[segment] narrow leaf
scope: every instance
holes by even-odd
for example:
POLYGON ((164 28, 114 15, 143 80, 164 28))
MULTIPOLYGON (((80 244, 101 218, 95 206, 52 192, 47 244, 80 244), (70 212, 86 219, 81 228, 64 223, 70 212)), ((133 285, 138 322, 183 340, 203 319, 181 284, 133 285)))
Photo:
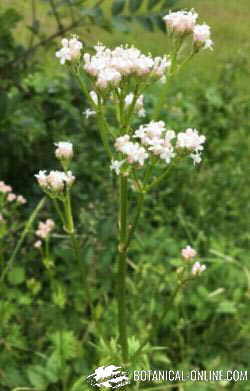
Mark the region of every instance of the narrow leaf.
POLYGON ((116 15, 120 14, 123 10, 126 2, 126 0, 114 0, 112 4, 112 15, 116 15))
POLYGON ((141 6, 143 2, 143 0, 130 0, 129 3, 129 8, 131 12, 136 12, 141 6))
POLYGON ((162 0, 148 0, 148 4, 147 9, 150 10, 157 6, 160 2, 162 0))

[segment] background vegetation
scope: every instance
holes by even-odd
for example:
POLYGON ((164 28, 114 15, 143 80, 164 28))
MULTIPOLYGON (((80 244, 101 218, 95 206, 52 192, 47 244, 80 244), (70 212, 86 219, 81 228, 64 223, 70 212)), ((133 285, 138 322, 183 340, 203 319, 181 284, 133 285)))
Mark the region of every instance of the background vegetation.
MULTIPOLYGON (((52 238, 52 263, 50 267, 33 246, 35 235, 32 229, 1 287, 0 318, 0 390, 9 391, 18 386, 50 391, 67 391, 81 375, 87 375, 99 365, 120 362, 116 331, 113 326, 116 313, 114 298, 116 244, 114 240, 116 230, 113 180, 107 165, 93 120, 82 115, 87 105, 77 84, 58 63, 54 53, 61 36, 75 31, 89 47, 99 40, 112 46, 128 42, 154 54, 167 53, 168 43, 159 17, 170 9, 195 8, 212 29, 215 46, 213 53, 203 53, 190 63, 174 83, 153 90, 146 97, 147 120, 153 118, 164 119, 171 128, 179 130, 194 126, 208 137, 202 166, 194 170, 186 165, 174 173, 148 201, 131 254, 129 286, 131 295, 130 309, 130 351, 135 352, 146 336, 148 327, 156 325, 160 309, 167 305, 176 281, 175 267, 180 264, 179 250, 187 244, 196 248, 207 266, 207 273, 177 296, 174 307, 170 308, 164 322, 156 329, 152 344, 146 344, 130 366, 139 369, 155 368, 172 369, 247 369, 250 360, 249 345, 250 327, 249 304, 250 292, 249 247, 250 232, 249 173, 250 124, 249 105, 249 3, 245 0, 130 1, 122 8, 122 2, 100 1, 14 1, 2 0, 0 14, 0 152, 1 156, 0 179, 13 186, 14 191, 24 195, 29 201, 22 211, 10 217, 8 235, 0 232, 0 248, 2 268, 9 258, 20 235, 23 221, 42 196, 34 180, 34 174, 40 169, 52 169, 55 165, 52 146, 55 141, 70 140, 75 144, 76 158, 72 167, 77 179, 74 193, 74 209, 83 244, 82 259, 88 270, 89 296, 83 288, 80 266, 73 263, 70 245, 58 228, 52 238), (164 105, 157 104, 159 95, 164 96, 164 105), (91 310, 95 314, 91 323, 88 316, 91 310), (76 24, 72 31, 67 27, 76 24)), ((172 386, 172 390, 199 391, 222 390, 249 390, 249 382, 239 383, 198 383, 172 386)), ((44 219, 55 215, 48 202, 38 218, 44 219)), ((153 386, 142 384, 149 389, 153 386)))

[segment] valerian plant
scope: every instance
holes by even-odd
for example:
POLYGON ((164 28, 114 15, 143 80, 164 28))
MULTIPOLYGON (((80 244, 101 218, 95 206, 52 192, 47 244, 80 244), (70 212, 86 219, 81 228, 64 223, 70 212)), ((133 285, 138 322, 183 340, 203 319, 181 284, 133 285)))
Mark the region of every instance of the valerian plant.
MULTIPOLYGON (((210 37, 210 28, 205 24, 197 24, 198 14, 193 10, 185 11, 171 12, 163 18, 166 24, 171 44, 170 54, 154 58, 150 53, 146 55, 135 47, 126 45, 110 49, 99 42, 90 53, 86 51, 76 35, 62 41, 62 48, 55 53, 61 64, 66 64, 70 72, 76 77, 89 104, 86 115, 95 117, 105 152, 109 161, 109 168, 115 174, 117 185, 118 233, 117 245, 118 259, 117 289, 119 344, 120 342, 122 362, 126 365, 129 360, 126 299, 127 295, 126 281, 127 271, 127 258, 131 243, 134 237, 143 206, 145 197, 170 175, 171 170, 187 157, 195 165, 201 163, 205 137, 195 129, 189 128, 178 133, 171 129, 162 121, 151 121, 134 129, 134 118, 146 116, 143 104, 144 93, 154 83, 168 83, 189 60, 203 49, 212 48, 213 43, 210 37)), ((73 155, 71 142, 58 142, 55 156, 60 160, 63 171, 52 171, 48 174, 42 170, 36 176, 40 186, 53 201, 66 233, 70 236, 77 257, 79 257, 77 240, 71 206, 70 191, 75 178, 69 169, 69 162, 73 155)), ((191 278, 200 274, 205 270, 205 266, 196 261, 187 275, 186 268, 178 270, 180 283, 170 300, 173 300, 179 289, 191 278)), ((192 260, 197 253, 190 246, 182 250, 183 258, 192 260)), ((164 312, 160 320, 164 319, 164 312)))

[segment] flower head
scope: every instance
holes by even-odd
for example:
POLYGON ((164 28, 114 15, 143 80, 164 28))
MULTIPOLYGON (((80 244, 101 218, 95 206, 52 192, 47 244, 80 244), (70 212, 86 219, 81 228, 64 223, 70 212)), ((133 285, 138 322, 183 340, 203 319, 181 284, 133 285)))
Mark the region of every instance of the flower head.
POLYGON ((192 273, 194 276, 199 275, 204 271, 206 270, 206 266, 201 264, 199 264, 201 263, 197 261, 197 263, 196 261, 192 267, 192 273))
POLYGON ((83 113, 87 119, 92 116, 95 116, 96 115, 96 111, 92 110, 88 108, 83 112, 83 113))
POLYGON ((130 163, 139 163, 140 167, 144 165, 144 161, 148 158, 149 154, 146 151, 144 147, 143 147, 138 143, 134 143, 130 141, 130 137, 129 135, 125 135, 116 139, 115 146, 116 149, 120 152, 121 152, 127 156, 127 161, 130 163))
POLYGON ((210 37, 211 36, 210 27, 206 24, 198 25, 198 24, 194 26, 193 33, 193 37, 194 45, 198 48, 207 48, 212 49, 213 43, 213 42, 210 37))
POLYGON ((12 193, 9 193, 7 197, 7 201, 11 202, 15 200, 16 200, 17 197, 16 194, 12 193))
POLYGON ((117 176, 118 175, 120 174, 120 169, 123 164, 124 164, 125 160, 120 161, 116 160, 112 160, 111 162, 110 169, 111 171, 114 170, 117 176))
MULTIPOLYGON (((146 113, 145 114, 144 103, 144 96, 142 95, 140 95, 137 99, 135 103, 135 109, 138 113, 139 118, 140 117, 144 117, 146 113)), ((127 107, 131 105, 134 99, 134 95, 133 93, 129 93, 125 98, 125 106, 127 107)))
POLYGON ((166 56, 153 58, 150 54, 146 56, 137 49, 133 47, 125 46, 119 46, 112 50, 99 43, 95 48, 96 53, 92 56, 88 53, 84 53, 84 68, 87 73, 96 79, 96 84, 99 88, 103 89, 114 86, 118 86, 122 78, 132 75, 143 77, 150 75, 153 77, 160 78, 164 75, 166 71, 170 66, 170 59, 166 56))
POLYGON ((58 159, 63 159, 68 160, 72 158, 73 156, 73 146, 71 142, 57 142, 59 143, 55 143, 56 147, 55 154, 58 159))
POLYGON ((71 171, 64 172, 55 170, 56 171, 52 170, 47 176, 46 171, 39 171, 39 174, 34 175, 37 179, 40 186, 45 190, 47 190, 55 192, 60 192, 64 190, 66 185, 67 186, 71 186, 75 180, 75 177, 73 176, 71 171))
POLYGON ((34 247, 37 248, 41 248, 42 244, 42 241, 41 240, 37 240, 34 244, 34 247))
MULTIPOLYGON (((38 228, 36 232, 36 235, 42 239, 46 239, 54 228, 55 227, 55 223, 54 222, 52 219, 48 219, 44 222, 40 222, 38 226, 38 228)), ((38 245, 36 241, 37 246, 35 247, 38 247, 38 245)))
POLYGON ((183 11, 171 12, 163 18, 169 30, 179 34, 190 33, 192 32, 196 22, 198 15, 194 10, 190 10, 192 11, 183 11))
POLYGON ((18 195, 16 200, 18 200, 16 201, 20 204, 24 204, 28 202, 27 201, 22 195, 18 195))
POLYGON ((80 57, 82 47, 83 47, 82 43, 77 39, 79 38, 75 35, 69 40, 64 38, 61 42, 62 44, 62 48, 56 52, 56 57, 60 58, 60 63, 63 64, 67 61, 71 61, 75 59, 80 57))
POLYGON ((200 135, 196 129, 193 129, 189 128, 184 132, 180 132, 177 137, 177 145, 176 143, 177 148, 184 148, 190 151, 191 152, 190 157, 193 159, 194 163, 200 163, 201 161, 201 157, 200 152, 204 149, 203 145, 205 142, 206 138, 204 135, 200 135))
POLYGON ((184 259, 188 260, 193 258, 197 255, 197 251, 190 246, 189 245, 187 246, 181 250, 181 254, 184 259))
POLYGON ((3 193, 8 193, 12 191, 12 187, 8 185, 4 184, 6 183, 2 181, 0 181, 0 192, 3 193))

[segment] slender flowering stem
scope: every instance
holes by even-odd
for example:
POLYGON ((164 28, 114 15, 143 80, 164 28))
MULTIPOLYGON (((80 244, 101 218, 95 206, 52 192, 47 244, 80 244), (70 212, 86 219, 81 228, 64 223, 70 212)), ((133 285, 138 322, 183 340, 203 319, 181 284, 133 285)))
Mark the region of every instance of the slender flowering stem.
POLYGON ((125 364, 128 360, 128 350, 127 331, 126 300, 125 302, 126 294, 126 285, 127 257, 127 214, 128 198, 127 177, 121 175, 119 183, 119 200, 120 204, 119 219, 119 244, 118 248, 119 254, 118 277, 118 311, 119 333, 119 338, 122 351, 122 358, 125 364))
POLYGON ((159 184, 165 179, 169 172, 170 168, 170 165, 164 172, 164 173, 155 179, 151 184, 146 187, 147 192, 149 191, 159 184))
POLYGON ((56 199, 52 199, 53 204, 60 219, 63 225, 64 227, 65 225, 65 221, 63 212, 62 212, 58 203, 56 199))
POLYGON ((14 262, 17 255, 28 233, 31 228, 34 221, 38 214, 44 206, 46 198, 47 197, 43 197, 37 205, 36 207, 31 214, 25 225, 24 229, 10 258, 8 261, 6 266, 2 273, 0 280, 2 283, 4 279, 6 274, 11 267, 14 262))
POLYGON ((126 244, 126 249, 128 249, 131 241, 136 230, 139 220, 142 210, 145 194, 144 192, 140 192, 138 197, 137 206, 134 220, 132 225, 128 233, 128 236, 126 244))
POLYGON ((65 230, 68 232, 66 233, 73 234, 74 232, 74 223, 72 213, 71 203, 69 190, 67 189, 65 198, 64 202, 65 220, 65 230))
POLYGON ((106 123, 105 116, 104 118, 103 110, 100 103, 98 108, 97 115, 98 126, 99 128, 101 139, 106 152, 110 159, 111 161, 112 159, 112 152, 109 144, 108 137, 108 127, 106 123))

